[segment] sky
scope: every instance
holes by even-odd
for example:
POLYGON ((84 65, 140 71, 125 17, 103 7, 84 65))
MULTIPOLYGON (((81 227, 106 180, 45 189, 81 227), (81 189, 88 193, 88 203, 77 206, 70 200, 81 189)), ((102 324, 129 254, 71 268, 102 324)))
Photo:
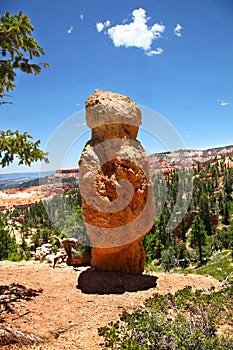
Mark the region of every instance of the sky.
MULTIPOLYGON (((0 106, 1 129, 28 131, 36 140, 41 139, 41 148, 62 156, 58 163, 52 161, 49 167, 76 168, 81 151, 90 136, 90 131, 85 125, 85 100, 97 89, 116 92, 129 96, 143 108, 146 125, 139 133, 139 139, 148 154, 177 148, 181 145, 188 149, 201 149, 224 146, 233 144, 233 0, 120 0, 116 1, 98 0, 45 0, 0 0, 0 14, 8 11, 12 14, 21 10, 29 16, 34 28, 33 35, 46 52, 37 62, 49 62, 51 66, 43 70, 39 77, 18 73, 16 81, 17 88, 12 93, 12 104, 0 106)), ((30 169, 16 164, 2 169, 1 173, 41 169, 41 163, 36 163, 30 169)))

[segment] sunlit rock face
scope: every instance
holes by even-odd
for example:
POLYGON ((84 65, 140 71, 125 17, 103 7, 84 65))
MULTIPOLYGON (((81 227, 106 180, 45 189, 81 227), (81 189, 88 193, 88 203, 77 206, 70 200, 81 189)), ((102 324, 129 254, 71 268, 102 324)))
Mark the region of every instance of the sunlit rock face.
POLYGON ((153 188, 150 178, 147 156, 140 143, 136 139, 141 121, 141 112, 139 106, 130 98, 117 93, 105 92, 98 89, 86 101, 86 123, 92 130, 92 136, 83 149, 79 163, 80 171, 80 187, 82 198, 82 213, 91 247, 91 266, 101 270, 119 271, 134 274, 143 273, 146 256, 142 243, 142 239, 152 226, 154 222, 155 210, 153 188))

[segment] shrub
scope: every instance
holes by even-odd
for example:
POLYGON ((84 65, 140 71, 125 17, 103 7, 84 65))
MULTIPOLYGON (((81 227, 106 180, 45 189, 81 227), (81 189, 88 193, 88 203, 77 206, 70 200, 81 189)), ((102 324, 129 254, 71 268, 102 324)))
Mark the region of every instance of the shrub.
POLYGON ((192 292, 191 287, 187 287, 174 295, 170 294, 164 296, 156 294, 145 302, 145 309, 139 309, 130 314, 125 310, 121 316, 119 321, 115 323, 111 323, 105 327, 99 328, 98 333, 105 338, 105 346, 114 349, 150 350, 154 349, 163 350, 174 350, 178 349, 189 350, 226 350, 233 349, 233 338, 231 334, 227 335, 223 338, 217 337, 217 331, 220 325, 229 322, 233 316, 233 286, 219 292, 212 292, 207 294, 200 291, 192 292))
POLYGON ((7 260, 15 262, 18 262, 22 260, 22 258, 20 254, 16 252, 13 252, 8 254, 8 258, 7 260))

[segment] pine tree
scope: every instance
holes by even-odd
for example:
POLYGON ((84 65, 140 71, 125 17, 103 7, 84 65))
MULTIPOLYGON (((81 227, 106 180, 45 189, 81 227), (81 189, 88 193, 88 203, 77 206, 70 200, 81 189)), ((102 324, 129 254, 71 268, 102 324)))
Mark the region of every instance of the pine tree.
POLYGON ((203 193, 200 198, 200 216, 204 224, 206 232, 209 234, 207 235, 212 235, 213 231, 212 230, 212 226, 210 214, 210 210, 209 199, 206 193, 203 193))
POLYGON ((226 199, 224 207, 224 211, 222 221, 223 224, 228 225, 230 224, 230 218, 229 203, 227 199, 226 199))
POLYGON ((231 174, 231 169, 228 169, 224 177, 224 190, 226 195, 228 199, 231 199, 231 195, 233 188, 233 180, 231 174))
POLYGON ((0 217, 0 260, 8 259, 8 257, 11 253, 15 253, 17 249, 16 241, 15 240, 9 233, 6 229, 6 220, 4 217, 0 217))
MULTIPOLYGON (((15 83, 16 76, 18 71, 25 73, 37 75, 41 72, 41 67, 45 67, 49 66, 47 62, 39 64, 35 63, 33 59, 44 55, 44 50, 38 43, 32 35, 33 27, 28 16, 19 11, 19 13, 11 15, 7 12, 0 16, 0 105, 7 103, 7 101, 3 101, 3 99, 9 92, 14 90, 16 86, 15 83)), ((12 163, 15 158, 18 158, 20 164, 24 164, 30 166, 32 162, 39 160, 43 160, 48 163, 47 153, 45 153, 39 148, 40 144, 40 140, 32 142, 32 137, 28 132, 20 133, 17 129, 16 131, 8 130, 0 131, 0 166, 5 167, 12 163)))
POLYGON ((206 246, 208 242, 208 238, 203 221, 202 220, 198 214, 195 218, 191 227, 190 246, 194 248, 198 248, 200 262, 202 263, 203 261, 203 246, 206 246))
POLYGON ((19 71, 30 74, 38 75, 41 71, 41 67, 46 67, 50 66, 47 62, 39 64, 33 62, 33 59, 45 54, 44 50, 35 39, 32 35, 34 29, 28 16, 19 11, 18 13, 12 15, 8 12, 0 16, 0 81, 1 79, 0 88, 0 104, 6 102, 1 102, 1 98, 7 93, 15 89, 15 84, 16 72, 19 71))

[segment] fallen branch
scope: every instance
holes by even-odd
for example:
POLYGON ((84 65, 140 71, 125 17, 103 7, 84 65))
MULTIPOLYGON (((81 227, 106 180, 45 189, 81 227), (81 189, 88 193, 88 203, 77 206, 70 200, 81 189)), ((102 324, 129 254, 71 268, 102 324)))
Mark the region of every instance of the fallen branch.
POLYGON ((3 327, 5 328, 0 328, 0 344, 1 346, 15 344, 29 345, 30 344, 37 344, 43 342, 45 339, 41 336, 33 334, 35 333, 24 332, 8 327, 3 327))
POLYGON ((33 333, 34 332, 26 332, 14 329, 15 328, 7 327, 0 327, 0 346, 12 345, 13 344, 27 345, 38 344, 43 343, 51 339, 57 339, 60 335, 60 334, 64 333, 75 325, 72 325, 68 327, 59 328, 61 329, 52 330, 42 335, 33 333))

